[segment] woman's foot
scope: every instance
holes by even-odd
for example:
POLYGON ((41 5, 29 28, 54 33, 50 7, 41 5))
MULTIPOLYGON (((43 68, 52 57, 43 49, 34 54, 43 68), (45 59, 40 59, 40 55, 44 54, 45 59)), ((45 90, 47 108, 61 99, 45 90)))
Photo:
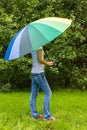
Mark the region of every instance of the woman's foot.
POLYGON ((45 118, 41 115, 36 116, 38 117, 32 117, 35 119, 41 119, 45 118))
POLYGON ((41 115, 40 115, 36 118, 38 119, 42 119, 45 118, 41 115))
POLYGON ((49 121, 53 121, 57 120, 53 117, 52 117, 48 119, 44 119, 49 121))

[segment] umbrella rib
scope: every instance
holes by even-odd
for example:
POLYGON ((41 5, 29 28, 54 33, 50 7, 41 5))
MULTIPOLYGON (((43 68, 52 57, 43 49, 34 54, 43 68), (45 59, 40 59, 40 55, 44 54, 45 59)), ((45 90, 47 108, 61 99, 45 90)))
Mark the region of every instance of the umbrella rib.
POLYGON ((28 36, 28 32, 27 27, 29 26, 26 26, 25 30, 22 34, 21 39, 20 43, 21 41, 20 50, 20 56, 25 55, 23 54, 27 54, 28 51, 29 53, 32 49, 30 38, 28 36), (25 36, 25 39, 22 37, 25 36), (26 38, 26 43, 25 41, 26 38), (27 47, 26 48, 26 46, 27 46, 27 47))
POLYGON ((52 41, 53 40, 62 33, 56 29, 45 24, 40 23, 38 24, 38 23, 29 24, 29 25, 32 28, 32 31, 35 31, 33 29, 35 29, 37 31, 36 36, 37 36, 35 39, 33 34, 30 36, 30 41, 32 39, 32 47, 33 47, 33 50, 38 49, 40 47, 52 41), (37 38, 39 36, 37 35, 38 34, 38 31, 44 40, 42 40, 42 42, 39 45, 38 42, 39 42, 37 38), (37 41, 37 48, 35 44, 36 44, 36 41, 37 41), (45 25, 44 27, 43 25, 45 25), (33 35, 33 37, 32 36, 33 35), (41 26, 40 25, 41 25, 41 26), (48 31, 47 31, 48 30, 48 31), (36 39, 37 39, 37 40, 36 39))
MULTIPOLYGON (((31 25, 39 24, 47 26, 58 31, 63 32, 66 30, 69 25, 70 24, 63 23, 62 27, 63 29, 62 31, 58 26, 58 30, 56 25, 56 27, 52 25, 49 24, 48 26, 48 23, 44 23, 40 22, 37 23, 36 21, 35 23, 31 23, 31 25), (64 29, 63 27, 64 24, 64 29)), ((59 22, 60 24, 62 23, 60 22, 59 22)), ((49 22, 50 24, 50 21, 49 22)), ((57 24, 58 24, 58 23, 57 22, 57 24)))
MULTIPOLYGON (((31 24, 37 31, 41 33, 44 38, 49 42, 51 42, 45 38, 44 34, 37 29, 38 28, 33 25, 38 24, 39 23, 34 23, 36 24, 32 23, 34 24, 31 24)), ((51 27, 48 25, 41 23, 40 22, 39 24, 44 25, 52 29, 55 29, 58 33, 59 31, 61 35, 61 31, 60 31, 55 28, 51 27)), ((54 38, 55 40, 55 37, 54 38)))
MULTIPOLYGON (((38 30, 35 26, 31 25, 29 25, 29 26, 33 27, 36 31, 40 33, 41 36, 42 34, 42 36, 47 42, 48 43, 49 42, 45 37, 40 31, 41 30, 38 30)), ((31 41, 31 37, 30 40, 31 44, 32 42, 31 41)))

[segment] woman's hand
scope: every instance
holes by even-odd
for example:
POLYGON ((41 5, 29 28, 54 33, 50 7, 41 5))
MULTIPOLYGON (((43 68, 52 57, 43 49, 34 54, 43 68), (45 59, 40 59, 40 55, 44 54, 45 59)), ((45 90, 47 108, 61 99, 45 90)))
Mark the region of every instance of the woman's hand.
POLYGON ((53 66, 53 62, 52 61, 48 61, 50 62, 47 62, 48 67, 49 66, 53 66))

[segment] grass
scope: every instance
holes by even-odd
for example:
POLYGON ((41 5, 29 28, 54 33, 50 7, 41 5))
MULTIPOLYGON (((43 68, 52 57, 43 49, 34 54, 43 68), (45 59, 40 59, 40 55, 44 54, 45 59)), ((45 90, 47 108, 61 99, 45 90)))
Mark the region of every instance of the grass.
MULTIPOLYGON (((47 121, 41 120, 36 120, 31 118, 31 116, 29 106, 29 99, 30 93, 28 92, 24 92, 6 93, 7 94, 0 93, 0 130, 87 130, 87 91, 63 91, 65 90, 61 91, 53 92, 53 94, 51 98, 51 112, 56 119, 56 121, 54 122, 47 121)), ((42 104, 43 100, 43 95, 41 92, 38 96, 37 101, 37 108, 40 113, 43 114, 42 104)))

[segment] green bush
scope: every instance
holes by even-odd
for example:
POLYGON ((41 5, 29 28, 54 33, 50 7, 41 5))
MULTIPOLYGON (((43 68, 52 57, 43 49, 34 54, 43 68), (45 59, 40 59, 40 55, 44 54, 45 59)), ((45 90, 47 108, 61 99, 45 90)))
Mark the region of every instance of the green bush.
POLYGON ((33 1, 21 0, 11 1, 1 0, 0 3, 0 86, 2 86, 8 83, 10 83, 13 89, 14 88, 19 89, 23 89, 31 85, 31 80, 29 75, 31 68, 31 60, 30 56, 23 57, 17 60, 11 61, 4 61, 3 58, 5 54, 8 45, 10 41, 15 34, 17 32, 23 27, 27 24, 38 19, 46 17, 62 17, 72 19, 72 24, 60 37, 55 39, 50 45, 44 47, 45 52, 46 52, 49 57, 49 59, 54 61, 55 65, 54 67, 50 68, 46 68, 46 74, 49 81, 52 87, 57 86, 58 86, 62 88, 68 88, 70 87, 83 89, 87 89, 87 13, 87 1, 85 0, 81 0, 73 1, 75 0, 70 0, 70 2, 67 0, 37 0, 33 1))
POLYGON ((8 93, 6 92, 11 92, 11 89, 12 87, 10 83, 7 83, 7 84, 0 86, 0 91, 6 93, 4 92, 8 93))
POLYGON ((3 85, 8 83, 9 82, 11 84, 12 88, 18 89, 22 89, 20 90, 27 88, 29 85, 30 87, 31 82, 30 84, 30 73, 31 63, 31 59, 29 58, 23 57, 19 59, 14 61, 5 61, 2 59, 0 59, 0 84, 3 85))

